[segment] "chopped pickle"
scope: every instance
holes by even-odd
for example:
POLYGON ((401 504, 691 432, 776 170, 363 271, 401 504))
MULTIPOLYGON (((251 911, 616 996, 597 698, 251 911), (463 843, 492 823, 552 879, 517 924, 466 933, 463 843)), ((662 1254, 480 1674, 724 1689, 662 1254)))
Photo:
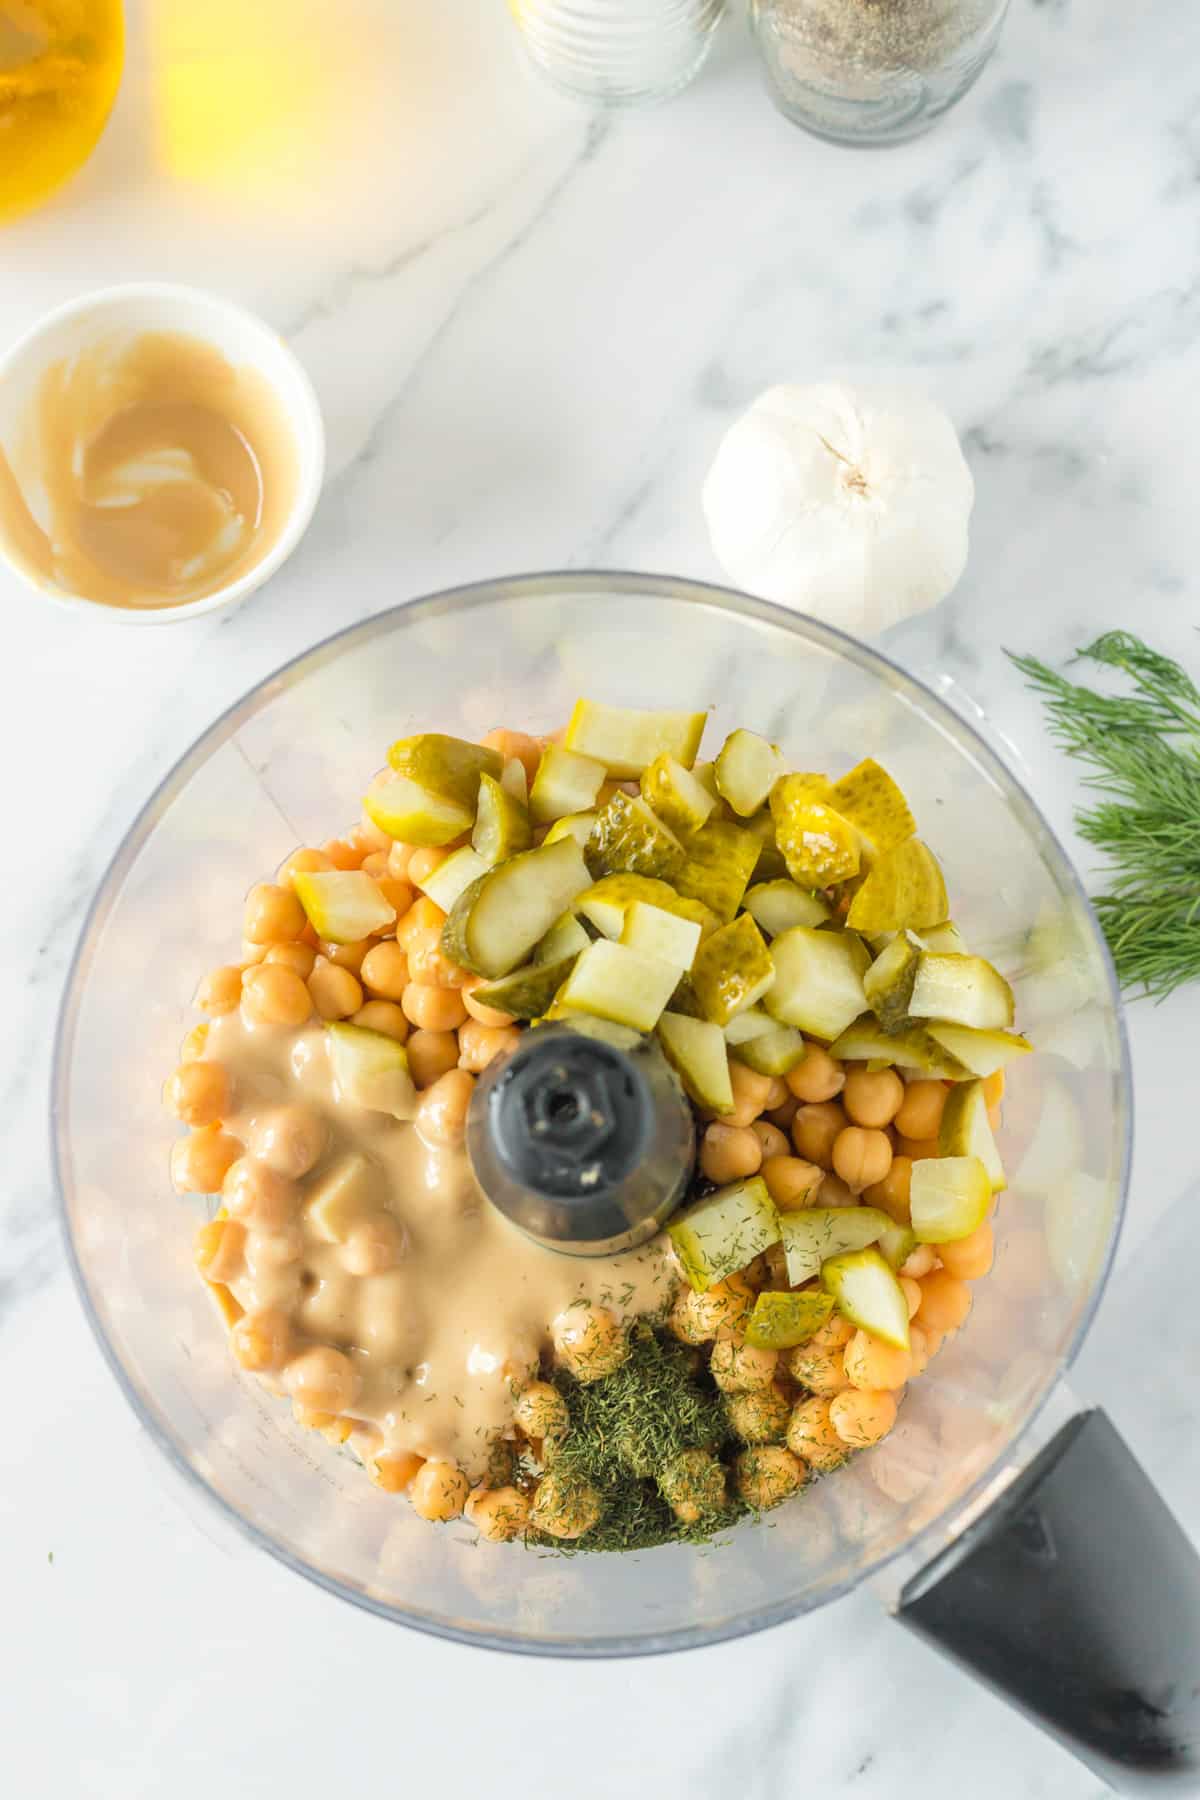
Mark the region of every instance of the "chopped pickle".
POLYGON ((329 1244, 345 1243, 353 1229, 362 1219, 366 1210, 372 1178, 371 1166, 362 1154, 355 1152, 343 1157, 317 1179, 303 1208, 305 1220, 316 1235, 329 1244))
POLYGON ((598 939, 581 953, 557 998, 557 1007, 569 1011, 578 1011, 644 1032, 653 1030, 678 984, 679 969, 607 939, 598 939))
POLYGON ((972 1075, 986 1077, 1032 1051, 1033 1045, 1024 1036, 1004 1030, 984 1030, 931 1019, 926 1029, 929 1036, 972 1075))
POLYGON ((577 959, 578 953, 551 963, 533 963, 476 989, 473 996, 481 1004, 524 1021, 542 1017, 552 1004, 559 989, 568 977, 577 959))
POLYGON ((948 1094, 942 1116, 938 1138, 939 1153, 942 1158, 977 1157, 986 1169, 993 1193, 1002 1191, 1008 1184, 988 1116, 987 1102, 982 1078, 955 1084, 948 1094))
POLYGON ((739 823, 758 840, 759 853, 751 878, 758 885, 782 879, 789 879, 786 862, 777 844, 774 819, 769 806, 739 823))
POLYGON ((738 728, 727 738, 714 764, 716 788, 736 815, 743 818, 753 815, 765 804, 776 782, 785 772, 784 759, 778 747, 752 731, 738 728))
POLYGON ((535 822, 545 824, 569 815, 585 812, 593 808, 598 793, 606 777, 605 766, 600 762, 551 743, 542 754, 529 794, 530 813, 535 822))
POLYGON ((888 850, 916 834, 916 822, 902 792, 888 772, 873 759, 867 758, 833 784, 831 804, 863 833, 879 851, 888 850))
POLYGON ((552 823, 546 831, 544 842, 554 842, 563 837, 571 836, 584 848, 588 845, 597 816, 596 812, 590 811, 565 816, 552 823))
POLYGON ((697 830, 705 824, 714 808, 715 797, 692 772, 667 753, 663 753, 641 774, 640 789, 643 798, 661 820, 677 835, 685 835, 697 830))
POLYGON ((868 1013, 855 1020, 829 1047, 830 1055, 840 1061, 864 1060, 911 1070, 932 1078, 951 1080, 961 1080, 971 1072, 928 1031, 915 1026, 900 1032, 886 1033, 875 1017, 868 1013))
POLYGON ((948 900, 942 871, 931 851, 915 836, 881 853, 852 899, 846 922, 851 928, 871 933, 909 929, 917 931, 943 923, 948 915, 948 900))
POLYGON ((734 1015, 754 1005, 775 982, 775 969, 770 953, 755 921, 744 913, 708 937, 697 951, 691 969, 692 983, 708 1018, 720 1026, 725 1026, 734 1015))
POLYGON ((967 954, 967 946, 956 925, 948 920, 942 924, 923 928, 920 934, 923 947, 930 951, 959 954, 967 954))
POLYGON ((359 871, 330 870, 294 873, 292 885, 308 919, 321 938, 338 943, 357 942, 392 925, 396 917, 395 910, 371 876, 359 871))
POLYGON ((672 1012, 706 1022, 703 1009, 692 985, 689 973, 683 973, 669 1003, 672 1012))
POLYGON ((815 1289, 797 1293, 767 1291, 759 1294, 745 1333, 747 1344, 760 1349, 791 1349, 807 1342, 820 1327, 827 1323, 834 1310, 834 1302, 831 1295, 815 1289))
POLYGON ((713 800, 718 809, 718 817, 725 804, 721 799, 716 783, 715 774, 715 766, 713 762, 696 762, 691 771, 697 780, 713 800))
POLYGON ((575 705, 565 736, 565 747, 602 762, 612 777, 619 779, 637 777, 664 751, 690 770, 695 760, 707 718, 704 712, 649 711, 605 706, 581 698, 575 705))
POLYGON ((888 1227, 880 1233, 878 1240, 878 1249, 892 1269, 898 1271, 917 1246, 917 1238, 912 1228, 890 1220, 888 1227))
POLYGON ((463 891, 487 872, 491 865, 487 859, 470 847, 462 847, 452 853, 426 877, 416 885, 444 912, 449 913, 463 891))
POLYGON ((703 902, 681 896, 666 882, 633 873, 620 873, 603 877, 588 889, 578 908, 602 935, 619 941, 627 911, 637 901, 642 901, 700 925, 702 938, 717 928, 718 920, 703 902))
POLYGON ((529 787, 526 771, 524 765, 519 758, 514 757, 506 761, 500 779, 500 785, 512 798, 527 808, 529 787))
POLYGON ((797 925, 815 927, 830 919, 830 909, 826 902, 817 895, 800 888, 790 879, 784 878, 759 883, 749 888, 745 896, 745 908, 767 935, 773 937, 797 925))
POLYGON ((977 1156, 923 1158, 912 1163, 910 1206, 912 1227, 919 1242, 935 1244, 954 1241, 970 1235, 984 1223, 993 1198, 987 1168, 977 1156))
POLYGON ((733 1111, 733 1098, 725 1040, 719 1028, 707 1021, 694 1018, 669 1010, 658 1021, 657 1034, 667 1060, 675 1070, 690 1098, 698 1105, 717 1114, 726 1114, 733 1111))
POLYGON ((877 1248, 867 1247, 831 1258, 821 1270, 822 1285, 835 1301, 839 1312, 852 1324, 898 1349, 908 1349, 910 1344, 909 1321, 906 1297, 897 1277, 877 1248))
POLYGON ((727 1043, 732 1047, 749 1041, 754 1038, 771 1034, 779 1029, 778 1022, 759 1006, 753 1006, 734 1016, 725 1026, 723 1034, 727 1043))
POLYGON ((636 798, 618 790, 597 814, 588 843, 589 864, 600 874, 620 872, 641 874, 649 878, 669 880, 682 863, 684 854, 679 841, 665 823, 655 815, 640 796, 636 798))
POLYGON ((681 972, 691 968, 701 937, 700 925, 642 900, 635 900, 626 911, 620 942, 628 947, 664 961, 681 972))
POLYGON ((837 1038, 865 1009, 863 945, 846 933, 820 928, 794 927, 773 940, 770 951, 777 977, 765 1000, 766 1009, 775 1019, 825 1041, 837 1038))
POLYGON ((852 824, 816 798, 805 785, 806 777, 790 774, 779 778, 770 794, 770 810, 775 823, 776 841, 792 878, 803 888, 826 887, 857 875, 861 858, 858 832, 852 824))
POLYGON ((920 956, 908 1010, 915 1019, 929 1019, 991 1031, 1006 1031, 1011 1027, 1014 1017, 1014 1000, 1010 986, 993 966, 982 958, 954 954, 924 953, 920 956))
POLYGON ((874 960, 864 976, 864 989, 868 1003, 886 1032, 902 1031, 911 1023, 908 1009, 921 952, 921 941, 909 932, 899 932, 874 960))
POLYGON ((773 1025, 772 1031, 754 1036, 732 1047, 737 1059, 758 1073, 771 1076, 783 1076, 803 1060, 808 1048, 807 1042, 801 1033, 792 1027, 773 1025))
POLYGON ((533 961, 538 964, 552 963, 577 956, 592 941, 588 933, 573 913, 564 913, 551 927, 534 951, 533 961))
POLYGON ((337 1022, 326 1025, 326 1039, 335 1082, 345 1098, 367 1109, 387 1112, 397 1119, 413 1119, 417 1109, 416 1089, 409 1073, 407 1055, 403 1045, 391 1036, 344 1022, 337 1022))
POLYGON ((580 845, 568 838, 523 852, 483 876, 460 895, 442 931, 442 949, 451 960, 492 980, 507 974, 524 962, 551 927, 591 883, 580 845))
POLYGON ((487 773, 499 780, 503 772, 503 759, 496 751, 464 740, 438 733, 424 733, 394 742, 388 753, 388 762, 398 775, 405 776, 421 787, 474 811, 481 774, 487 773))
POLYGON ((780 1221, 763 1178, 753 1177, 719 1189, 678 1213, 667 1228, 685 1277, 696 1292, 706 1292, 713 1285, 740 1270, 780 1239, 780 1221))
POLYGON ((440 848, 472 828, 475 806, 440 794, 401 774, 372 785, 364 797, 364 810, 375 825, 392 837, 406 844, 440 848))
POLYGON ((794 1288, 818 1275, 822 1265, 828 1258, 873 1244, 891 1221, 885 1212, 863 1206, 846 1206, 834 1208, 809 1207, 783 1214, 781 1228, 789 1282, 794 1288))
POLYGON ((515 796, 503 782, 485 773, 480 778, 475 821, 472 833, 472 846, 486 863, 493 866, 530 847, 532 839, 531 820, 523 800, 515 796))
POLYGON ((704 827, 683 841, 684 861, 671 877, 672 884, 681 895, 703 902, 724 923, 735 917, 759 858, 760 842, 750 831, 726 821, 711 819, 704 827))

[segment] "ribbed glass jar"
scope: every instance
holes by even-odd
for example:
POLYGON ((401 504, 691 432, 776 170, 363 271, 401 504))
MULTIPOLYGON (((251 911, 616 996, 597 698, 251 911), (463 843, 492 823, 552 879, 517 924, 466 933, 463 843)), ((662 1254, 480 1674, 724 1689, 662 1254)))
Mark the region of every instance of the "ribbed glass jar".
POLYGON ((701 68, 727 0, 510 0, 511 9, 534 65, 558 88, 576 97, 603 104, 621 105, 667 98, 684 87, 701 68))

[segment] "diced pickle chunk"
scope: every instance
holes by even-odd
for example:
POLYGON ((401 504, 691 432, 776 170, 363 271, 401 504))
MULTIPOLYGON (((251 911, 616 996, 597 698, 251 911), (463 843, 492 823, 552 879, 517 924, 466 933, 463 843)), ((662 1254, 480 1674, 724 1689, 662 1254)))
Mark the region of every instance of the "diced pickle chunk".
POLYGON ((858 834, 854 826, 829 806, 815 799, 803 776, 791 774, 781 777, 771 790, 770 805, 775 825, 776 841, 792 879, 804 888, 827 887, 857 875, 861 857, 858 834))
POLYGON ((734 1015, 751 1007, 768 991, 775 979, 775 966, 759 929, 750 915, 744 913, 711 935, 700 945, 691 967, 692 984, 709 1019, 720 1026, 725 1026, 734 1015))

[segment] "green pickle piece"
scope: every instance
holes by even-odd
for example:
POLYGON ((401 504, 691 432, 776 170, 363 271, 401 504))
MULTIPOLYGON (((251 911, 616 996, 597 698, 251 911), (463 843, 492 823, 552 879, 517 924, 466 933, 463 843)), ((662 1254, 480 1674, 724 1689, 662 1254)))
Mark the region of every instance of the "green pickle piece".
POLYGON ((618 943, 601 937, 580 954, 555 1001, 556 1017, 575 1010, 643 1033, 654 1029, 673 994, 679 979, 679 969, 618 943))
POLYGON ((831 1317, 835 1308, 832 1296, 819 1289, 793 1293, 768 1291, 759 1294, 745 1333, 747 1344, 760 1349, 792 1349, 808 1341, 831 1317))
POLYGON ((707 718, 704 712, 651 711, 613 707, 581 699, 576 702, 565 736, 565 747, 603 763, 611 777, 618 779, 637 778, 662 752, 671 755, 686 768, 693 767, 707 718))
POLYGON ((846 922, 852 929, 873 933, 910 929, 917 931, 943 923, 948 918, 948 901, 944 877, 936 859, 926 845, 914 837, 881 853, 852 899, 846 922))
POLYGON ((753 833, 728 821, 711 819, 702 829, 683 840, 684 861, 672 874, 671 883, 680 895, 700 901, 722 922, 729 922, 736 916, 759 858, 760 842, 753 833))
POLYGON ((849 933, 825 928, 794 927, 773 940, 770 951, 777 978, 765 996, 765 1009, 779 1022, 826 1041, 836 1038, 866 1010, 863 977, 868 958, 862 943, 849 933))
POLYGON ((470 846, 464 846, 454 851, 429 874, 416 885, 443 911, 449 914, 460 895, 469 886, 487 873, 490 865, 486 859, 470 846))
POLYGON ((976 1157, 986 1169, 992 1191, 1001 1192, 1008 1184, 990 1122, 982 1078, 956 1084, 948 1094, 939 1128, 938 1147, 941 1158, 976 1157))
POLYGON ((570 838, 528 850, 504 862, 467 888, 458 898, 442 930, 442 949, 453 962, 495 980, 523 964, 546 933, 589 885, 591 880, 579 844, 570 838))
POLYGON ((877 1248, 871 1246, 837 1256, 823 1263, 821 1270, 822 1285, 832 1296, 840 1313, 851 1323, 897 1349, 910 1348, 909 1319, 906 1297, 895 1273, 877 1248))
POLYGON ((539 965, 575 958, 592 940, 587 931, 574 914, 569 912, 563 914, 551 927, 535 948, 533 961, 539 965))
POLYGON ((563 837, 570 836, 583 848, 587 847, 597 816, 595 811, 566 815, 554 821, 547 830, 543 842, 554 842, 563 837))
POLYGON ((577 960, 578 953, 551 963, 533 963, 476 989, 474 996, 480 1003, 518 1019, 529 1020, 542 1017, 550 1007, 562 983, 566 981, 577 960))
POLYGON ((970 1235, 984 1223, 993 1198, 991 1183, 984 1163, 975 1155, 921 1159, 913 1162, 910 1190, 910 1204, 912 1228, 919 1242, 933 1244, 952 1242, 970 1235))
POLYGON ((926 1019, 990 1031, 1007 1031, 1013 1024, 1015 1006, 1011 987, 990 962, 978 957, 948 953, 923 953, 919 960, 909 1004, 910 1013, 916 1019, 926 1019))
POLYGON ((503 760, 496 750, 440 733, 425 733, 396 741, 388 750, 388 763, 398 773, 430 791, 474 810, 481 775, 488 774, 499 780, 503 772, 503 760))
POLYGON ((617 791, 597 814, 587 846, 589 864, 599 874, 632 873, 668 882, 682 864, 684 854, 679 841, 667 825, 654 814, 643 799, 617 791))
POLYGON ((888 772, 872 758, 867 758, 833 784, 830 803, 868 838, 879 851, 887 850, 915 835, 916 823, 903 793, 888 772))
POLYGON ((682 973, 691 968, 700 940, 701 930, 699 924, 643 900, 635 900, 627 909, 619 942, 668 963, 682 973))
POLYGON ((807 1041, 795 1027, 773 1025, 771 1031, 759 1033, 731 1047, 736 1059, 760 1074, 776 1077, 785 1075, 803 1060, 807 1050, 807 1041))
POLYGON ((722 1028, 736 1014, 754 1005, 771 987, 775 979, 775 967, 759 928, 749 914, 743 913, 708 937, 697 950, 691 968, 692 984, 708 1018, 722 1028))
POLYGON ((820 896, 802 889, 788 878, 758 882, 747 890, 744 901, 745 907, 764 932, 773 937, 796 925, 815 927, 830 919, 830 907, 820 896))
POLYGON ((641 901, 700 925, 702 937, 716 929, 719 922, 714 914, 702 902, 681 896, 670 884, 650 877, 632 873, 619 873, 602 877, 588 889, 578 909, 601 934, 618 941, 624 928, 626 913, 635 902, 641 901))
POLYGON ((952 1058, 962 1065, 964 1072, 985 1078, 1032 1051, 1034 1047, 1027 1038, 1006 1030, 987 1030, 951 1024, 943 1021, 929 1020, 926 1033, 952 1058))
POLYGON ((606 777, 606 769, 600 762, 551 743, 543 752, 529 794, 529 809, 534 822, 548 824, 562 817, 585 812, 593 808, 599 791, 606 777))
POLYGON ((475 805, 434 791, 405 775, 395 775, 373 783, 363 800, 364 809, 374 824, 393 838, 406 844, 441 848, 472 828, 475 805))
POLYGON ((334 1079, 342 1094, 352 1102, 371 1110, 384 1111, 399 1119, 413 1119, 417 1109, 416 1089, 409 1072, 407 1054, 403 1045, 389 1035, 343 1021, 327 1024, 325 1029, 334 1079))
POLYGON ((861 857, 858 833, 854 826, 831 807, 814 798, 806 776, 791 774, 781 777, 771 790, 770 803, 777 843, 792 879, 805 888, 827 887, 858 875, 861 857))
POLYGON ((493 866, 529 848, 532 841, 532 827, 527 807, 504 786, 501 780, 484 772, 479 781, 476 816, 472 833, 472 847, 485 861, 493 866))
POLYGON ((685 835, 702 828, 715 807, 715 797, 693 773, 665 751, 640 776, 640 794, 657 816, 677 835, 685 835))
POLYGON ((774 818, 768 805, 753 816, 737 822, 757 839, 759 846, 759 853, 751 879, 755 884, 763 884, 786 878, 790 880, 785 859, 777 844, 774 818))
POLYGON ((717 1114, 727 1114, 733 1111, 733 1095, 729 1072, 727 1047, 720 1029, 711 1022, 668 1010, 660 1017, 656 1030, 665 1056, 678 1075, 689 1097, 698 1105, 717 1114))
POLYGON ((797 1287, 817 1276, 826 1259, 875 1243, 891 1220, 885 1212, 863 1206, 832 1208, 808 1207, 784 1213, 781 1224, 789 1284, 797 1287))
POLYGON ((903 1031, 887 1033, 872 1013, 864 1013, 853 1021, 829 1046, 830 1055, 840 1061, 863 1060, 915 1071, 930 1078, 958 1081, 971 1073, 932 1033, 914 1025, 903 1031))
POLYGON ((737 729, 727 738, 714 764, 716 788, 736 815, 747 819, 765 805, 776 781, 785 773, 784 759, 778 747, 756 733, 745 729, 737 729))
POLYGON ((394 924, 397 913, 371 876, 361 871, 330 871, 296 872, 292 878, 293 889, 310 923, 321 938, 340 943, 355 943, 394 924))
POLYGON ((694 1290, 701 1293, 742 1268, 780 1239, 780 1220, 763 1179, 757 1176, 723 1187, 679 1212, 667 1228, 686 1278, 694 1290))
POLYGON ((908 932, 899 932, 873 962, 862 979, 868 1003, 885 1031, 902 1031, 910 1025, 909 1006, 922 948, 921 941, 908 932))

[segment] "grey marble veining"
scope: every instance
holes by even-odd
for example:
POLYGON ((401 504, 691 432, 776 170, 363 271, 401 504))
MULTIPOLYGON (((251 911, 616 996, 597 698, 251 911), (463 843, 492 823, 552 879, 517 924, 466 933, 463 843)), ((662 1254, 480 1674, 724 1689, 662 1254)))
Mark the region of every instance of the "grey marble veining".
MULTIPOLYGON (((225 705, 319 636, 411 596, 475 577, 538 567, 627 566, 717 578, 700 519, 699 486, 721 430, 764 385, 837 371, 910 376, 933 390, 957 422, 978 483, 970 567, 950 601, 888 634, 887 653, 984 712, 987 728, 1086 871, 1091 855, 1071 832, 1078 787, 1002 651, 1062 659, 1102 628, 1131 625, 1196 666, 1194 400, 1200 375, 1200 20, 1189 0, 1016 0, 999 55, 973 95, 928 139, 882 156, 845 153, 796 134, 767 105, 736 16, 699 82, 667 108, 605 119, 549 94, 520 65, 500 0, 357 0, 348 8, 263 0, 327 71, 307 130, 256 139, 230 88, 223 132, 248 160, 189 161, 167 99, 166 69, 203 61, 175 32, 187 0, 130 0, 130 66, 119 112, 98 157, 60 201, 0 237, 0 342, 72 293, 137 275, 219 286, 286 330, 317 382, 330 429, 330 483, 309 537, 281 577, 238 614, 148 633, 64 619, 0 580, 10 635, 0 718, 5 784, 3 973, 8 1028, 0 1042, 6 1180, 0 1190, 0 1573, 22 1652, 0 1693, 5 1762, 30 1796, 200 1800, 242 1770, 245 1793, 318 1794, 382 1780, 466 1799, 493 1766, 560 1770, 577 1800, 625 1792, 762 1799, 792 1787, 869 1800, 943 1800, 968 1786, 978 1800, 1099 1800, 1099 1784, 1048 1742, 895 1630, 865 1593, 754 1640, 634 1667, 531 1666, 407 1636, 335 1603, 224 1535, 179 1494, 117 1396, 67 1286, 52 1216, 44 1116, 58 993, 85 909, 121 834, 166 771, 225 705)), ((1138 1138, 1128 1227, 1115 1281, 1077 1375, 1081 1393, 1102 1394, 1190 1528, 1200 1527, 1189 1322, 1167 1306, 1146 1403, 1145 1318, 1188 1236, 1200 1160, 1192 1124, 1196 993, 1131 1010, 1138 1138)), ((240 55, 271 58, 248 27, 240 55)))

